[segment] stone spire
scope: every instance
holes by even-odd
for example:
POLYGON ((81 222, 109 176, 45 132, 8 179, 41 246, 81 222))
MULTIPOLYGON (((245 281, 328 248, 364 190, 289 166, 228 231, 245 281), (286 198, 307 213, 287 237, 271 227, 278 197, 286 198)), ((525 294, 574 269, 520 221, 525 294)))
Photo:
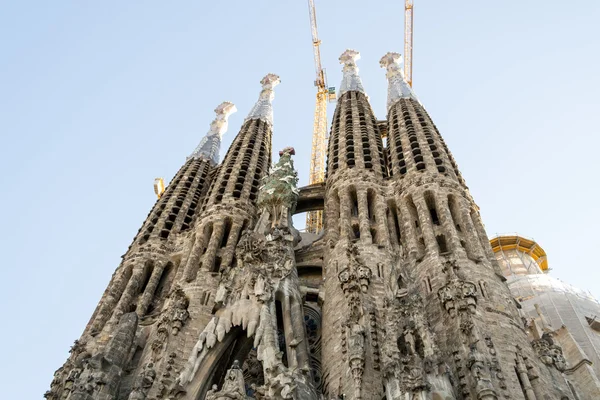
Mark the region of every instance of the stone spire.
POLYGON ((272 101, 274 98, 274 87, 280 83, 280 79, 278 75, 269 73, 261 80, 262 90, 257 101, 244 121, 255 119, 260 119, 265 121, 272 125, 273 125, 273 118, 272 101))
POLYGON ((351 49, 347 49, 339 58, 341 64, 343 64, 343 76, 339 94, 341 95, 349 91, 358 91, 366 94, 362 84, 361 78, 358 74, 358 68, 356 64, 356 60, 360 59, 360 53, 351 49))
POLYGON ((388 88, 387 110, 400 99, 403 98, 411 98, 418 102, 418 100, 412 89, 406 81, 400 64, 402 60, 402 56, 398 53, 393 52, 389 52, 381 58, 380 63, 381 67, 386 69, 386 75, 389 83, 388 88))
POLYGON ((209 131, 196 148, 189 158, 201 159, 205 159, 211 162, 215 165, 219 163, 219 152, 220 150, 221 138, 227 130, 228 124, 228 116, 238 111, 232 102, 223 102, 215 109, 216 117, 211 123, 209 131))

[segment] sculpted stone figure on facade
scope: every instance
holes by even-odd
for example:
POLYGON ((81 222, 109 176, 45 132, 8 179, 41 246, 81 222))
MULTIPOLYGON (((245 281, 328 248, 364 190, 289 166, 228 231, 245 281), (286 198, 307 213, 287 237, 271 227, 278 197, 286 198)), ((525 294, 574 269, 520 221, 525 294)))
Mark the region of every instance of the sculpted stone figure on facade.
POLYGON ((176 336, 184 325, 189 317, 189 313, 187 309, 189 304, 189 301, 182 288, 178 286, 174 290, 171 296, 172 307, 171 320, 171 334, 176 336))
POLYGON ((537 353, 541 361, 548 366, 554 366, 558 371, 563 372, 568 368, 567 363, 563 355, 562 347, 554 342, 550 333, 545 333, 541 339, 535 340, 531 343, 537 353))
POLYGON ((157 375, 154 369, 154 364, 150 362, 145 365, 143 371, 137 378, 134 384, 133 389, 128 399, 131 400, 145 400, 151 387, 153 385, 157 375))
POLYGON ((227 372, 223 386, 221 390, 217 390, 217 385, 213 385, 211 390, 208 391, 205 398, 207 400, 246 400, 244 380, 242 371, 237 360, 236 360, 231 368, 227 372))
POLYGON ((468 359, 467 366, 470 370, 472 378, 475 380, 476 384, 477 398, 481 400, 494 400, 498 399, 497 395, 494 389, 486 364, 486 360, 478 350, 476 345, 472 345, 468 359))

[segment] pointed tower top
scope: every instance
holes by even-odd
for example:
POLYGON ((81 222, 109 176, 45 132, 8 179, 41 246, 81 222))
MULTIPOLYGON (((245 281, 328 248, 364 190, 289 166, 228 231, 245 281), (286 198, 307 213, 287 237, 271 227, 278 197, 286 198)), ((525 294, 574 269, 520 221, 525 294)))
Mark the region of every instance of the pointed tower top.
POLYGON ((262 88, 259 98, 246 118, 245 121, 253 119, 261 119, 272 125, 273 123, 273 118, 272 101, 274 98, 274 93, 273 88, 280 83, 280 79, 278 75, 269 73, 260 81, 262 88))
POLYGON ((403 72, 400 63, 402 61, 402 57, 399 53, 389 52, 381 58, 380 63, 381 67, 386 69, 386 75, 389 82, 388 87, 388 94, 387 107, 388 109, 397 102, 400 98, 411 98, 417 101, 418 100, 412 89, 405 80, 403 72))
POLYGON ((229 115, 236 112, 237 110, 234 104, 230 102, 223 102, 214 110, 216 114, 216 118, 211 122, 209 131, 196 148, 189 158, 193 158, 197 159, 201 158, 210 161, 216 165, 219 163, 219 155, 221 139, 222 135, 227 131, 229 115))
POLYGON ((360 77, 358 74, 358 68, 356 64, 356 60, 360 59, 360 52, 351 49, 347 49, 339 58, 341 64, 344 64, 343 69, 343 78, 340 87, 340 95, 341 95, 348 91, 358 91, 365 93, 360 77))

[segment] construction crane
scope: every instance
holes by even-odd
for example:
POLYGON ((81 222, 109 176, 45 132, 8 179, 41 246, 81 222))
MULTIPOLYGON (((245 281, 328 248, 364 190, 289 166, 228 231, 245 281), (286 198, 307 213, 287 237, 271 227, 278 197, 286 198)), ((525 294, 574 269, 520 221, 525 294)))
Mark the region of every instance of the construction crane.
MULTIPOLYGON (((321 64, 320 51, 320 46, 321 42, 318 36, 315 7, 314 0, 308 0, 311 29, 316 77, 314 84, 317 89, 313 131, 309 180, 309 184, 315 184, 323 182, 325 177, 325 166, 327 135, 327 102, 335 100, 335 87, 327 87, 326 73, 321 64)), ((307 212, 306 231, 317 234, 323 229, 323 210, 307 212)))
POLYGON ((405 0, 405 18, 404 35, 405 39, 404 46, 404 70, 405 78, 408 84, 412 87, 412 71, 413 49, 413 0, 405 0))

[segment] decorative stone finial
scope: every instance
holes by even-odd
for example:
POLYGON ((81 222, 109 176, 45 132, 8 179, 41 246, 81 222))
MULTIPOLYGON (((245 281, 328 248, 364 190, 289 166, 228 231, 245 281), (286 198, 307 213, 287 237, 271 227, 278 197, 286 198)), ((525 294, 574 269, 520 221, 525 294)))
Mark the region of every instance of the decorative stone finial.
POLYGON ((253 119, 261 119, 272 125, 273 123, 273 118, 272 101, 274 98, 274 93, 273 88, 280 83, 280 79, 278 75, 269 73, 261 80, 262 90, 257 101, 248 115, 245 121, 253 119))
POLYGON ((216 118, 211 122, 209 131, 196 148, 189 158, 205 159, 211 162, 215 165, 219 163, 219 152, 220 150, 221 138, 227 130, 228 124, 228 116, 238 111, 232 102, 223 102, 214 110, 216 114, 216 118))
POLYGON ((388 94, 387 107, 388 109, 397 102, 400 98, 412 98, 417 101, 418 100, 412 89, 406 81, 400 64, 402 60, 402 56, 398 53, 393 52, 389 52, 381 58, 380 63, 381 67, 386 69, 386 75, 389 83, 388 86, 388 94))
POLYGON ((295 151, 294 147, 286 147, 278 152, 280 157, 284 155, 284 154, 295 155, 295 151))
POLYGON ((360 52, 351 49, 347 49, 339 58, 340 63, 343 64, 343 75, 342 82, 340 86, 340 95, 348 91, 358 91, 365 93, 360 77, 358 74, 358 68, 356 64, 356 60, 360 59, 360 52))

